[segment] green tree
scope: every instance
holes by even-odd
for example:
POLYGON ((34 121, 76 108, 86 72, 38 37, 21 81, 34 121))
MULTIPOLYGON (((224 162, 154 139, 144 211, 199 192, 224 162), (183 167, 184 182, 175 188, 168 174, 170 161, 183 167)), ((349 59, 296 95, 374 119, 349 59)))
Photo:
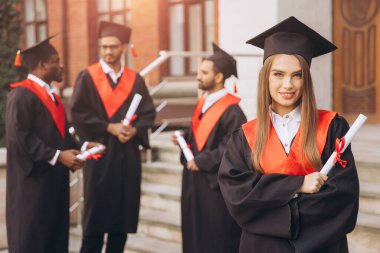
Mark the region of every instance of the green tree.
POLYGON ((19 45, 20 35, 22 31, 22 22, 20 16, 19 6, 20 0, 1 0, 0 3, 0 147, 5 145, 5 111, 6 97, 9 91, 9 84, 19 80, 25 75, 25 69, 19 69, 13 66, 15 55, 19 45))

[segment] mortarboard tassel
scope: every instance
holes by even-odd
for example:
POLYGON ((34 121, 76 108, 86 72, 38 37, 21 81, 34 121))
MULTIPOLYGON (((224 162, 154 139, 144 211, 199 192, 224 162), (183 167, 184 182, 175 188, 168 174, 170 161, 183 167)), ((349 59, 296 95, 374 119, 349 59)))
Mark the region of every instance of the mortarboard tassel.
POLYGON ((14 66, 19 67, 23 66, 22 65, 21 59, 20 50, 18 50, 14 61, 14 66))
POLYGON ((237 94, 238 92, 236 83, 234 81, 234 93, 237 94))
POLYGON ((131 46, 132 55, 134 58, 138 57, 138 53, 136 49, 132 43, 131 46))

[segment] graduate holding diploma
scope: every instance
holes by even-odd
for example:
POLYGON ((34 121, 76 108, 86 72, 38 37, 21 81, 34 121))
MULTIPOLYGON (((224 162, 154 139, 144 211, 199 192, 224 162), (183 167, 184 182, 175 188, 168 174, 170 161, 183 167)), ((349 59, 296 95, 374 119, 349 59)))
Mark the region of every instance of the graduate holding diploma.
POLYGON ((215 44, 213 44, 214 53, 210 57, 203 59, 199 67, 197 77, 200 89, 204 91, 204 96, 199 99, 193 115, 191 126, 183 132, 176 132, 172 137, 172 141, 184 151, 180 161, 184 165, 182 185, 181 206, 183 249, 183 253, 236 253, 238 249, 241 230, 229 213, 220 192, 217 177, 220 163, 228 140, 232 132, 246 122, 246 118, 239 105, 240 98, 228 93, 224 86, 225 80, 233 76, 237 77, 236 60, 230 55, 215 44), (178 137, 183 135, 183 140, 178 141, 178 137))
POLYGON ((74 171, 83 168, 84 162, 76 157, 80 154, 79 148, 84 151, 97 145, 100 143, 88 142, 83 146, 70 135, 64 108, 58 95, 53 92, 51 85, 52 81, 61 82, 63 78, 63 69, 58 52, 50 43, 52 36, 32 46, 21 51, 22 60, 18 62, 28 67, 28 75, 26 79, 11 85, 11 90, 7 97, 6 116, 7 162, 6 205, 6 218, 8 247, 9 253, 68 253, 69 223, 69 169, 74 171))
POLYGON ((83 235, 81 253, 102 251, 104 235, 107 234, 106 253, 113 253, 123 252, 128 233, 135 233, 137 229, 140 202, 141 162, 139 145, 149 148, 148 129, 154 125, 155 111, 154 106, 143 79, 139 74, 124 66, 121 60, 130 38, 131 29, 125 26, 108 22, 101 22, 98 34, 101 60, 90 66, 78 75, 75 86, 72 99, 72 114, 73 124, 80 138, 84 140, 96 140, 108 147, 101 158, 88 160, 84 169, 84 200, 83 235), (131 103, 134 97, 141 97, 137 108, 136 102, 131 103), (124 120, 128 111, 127 121, 124 125, 124 120))
POLYGON ((351 232, 355 227, 358 210, 359 185, 354 158, 349 145, 327 176, 321 173, 321 169, 350 127, 345 119, 334 112, 317 109, 310 70, 312 58, 334 51, 337 47, 294 17, 291 17, 246 42, 264 49, 264 60, 258 81, 257 118, 245 124, 231 135, 219 171, 219 184, 228 208, 233 217, 242 228, 239 253, 259 253, 263 252, 282 253, 348 253, 346 234, 351 232))

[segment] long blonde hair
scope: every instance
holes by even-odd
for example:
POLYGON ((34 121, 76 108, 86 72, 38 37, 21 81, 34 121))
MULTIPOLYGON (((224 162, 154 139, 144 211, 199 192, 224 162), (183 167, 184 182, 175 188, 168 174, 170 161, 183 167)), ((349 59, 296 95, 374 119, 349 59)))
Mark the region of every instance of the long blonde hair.
MULTIPOLYGON (((305 167, 305 160, 315 169, 319 171, 322 167, 322 163, 317 148, 316 131, 318 120, 318 113, 316 105, 316 101, 313 87, 311 75, 308 63, 307 63, 302 56, 294 55, 300 63, 302 71, 303 84, 302 89, 302 94, 299 102, 301 109, 301 122, 300 126, 301 148, 301 162, 303 167, 305 167)), ((267 142, 271 125, 268 109, 272 101, 269 90, 269 76, 275 55, 266 58, 259 74, 258 86, 257 107, 256 136, 254 148, 252 155, 253 166, 255 170, 262 172, 263 170, 260 164, 260 158, 267 142)))

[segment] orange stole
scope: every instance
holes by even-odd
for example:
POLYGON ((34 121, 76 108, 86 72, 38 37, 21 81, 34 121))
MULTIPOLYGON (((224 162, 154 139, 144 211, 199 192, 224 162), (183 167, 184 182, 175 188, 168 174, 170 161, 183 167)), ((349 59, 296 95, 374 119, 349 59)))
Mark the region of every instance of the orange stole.
POLYGON ((219 100, 208 109, 203 116, 201 120, 198 119, 201 114, 204 101, 203 97, 199 100, 195 109, 192 120, 192 129, 197 147, 198 151, 201 151, 204 147, 211 132, 220 118, 228 107, 231 105, 237 104, 240 102, 240 98, 237 97, 227 93, 224 97, 219 100))
POLYGON ((99 62, 88 67, 87 69, 94 83, 98 93, 102 101, 104 107, 106 111, 108 118, 112 117, 122 105, 129 96, 132 90, 134 83, 136 79, 136 73, 128 68, 124 68, 124 70, 119 82, 115 89, 112 88, 108 80, 106 75, 103 71, 99 62))
POLYGON ((63 139, 65 137, 65 130, 66 118, 64 108, 61 101, 57 95, 53 93, 53 95, 58 104, 57 106, 45 89, 38 84, 29 79, 27 79, 17 83, 11 84, 11 88, 13 89, 17 87, 23 87, 33 92, 40 100, 48 110, 53 119, 54 122, 63 139))
MULTIPOLYGON (((278 137, 272 123, 267 143, 260 158, 260 164, 265 174, 269 174, 276 173, 290 175, 306 175, 316 171, 314 169, 306 160, 305 169, 303 167, 302 168, 300 150, 301 152, 300 129, 298 131, 293 141, 288 157, 286 154, 281 142, 278 137)), ((321 155, 325 145, 330 123, 337 113, 323 110, 318 110, 319 116, 317 131, 317 148, 320 155, 321 155)), ((251 149, 253 152, 256 135, 256 119, 246 123, 242 127, 243 131, 251 149)))

